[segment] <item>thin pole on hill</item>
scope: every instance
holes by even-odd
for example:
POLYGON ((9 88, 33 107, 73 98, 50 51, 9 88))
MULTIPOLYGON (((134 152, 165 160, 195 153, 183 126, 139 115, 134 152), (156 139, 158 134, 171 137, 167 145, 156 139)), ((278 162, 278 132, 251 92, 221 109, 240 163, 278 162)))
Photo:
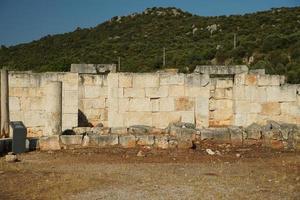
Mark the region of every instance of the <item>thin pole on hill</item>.
POLYGON ((164 46, 163 51, 163 67, 165 67, 166 63, 166 57, 165 50, 166 50, 164 46))
POLYGON ((238 34, 234 33, 234 39, 233 43, 234 45, 234 49, 236 49, 236 39, 237 35, 238 34))
POLYGON ((118 57, 118 72, 122 71, 121 70, 121 59, 122 58, 118 57))

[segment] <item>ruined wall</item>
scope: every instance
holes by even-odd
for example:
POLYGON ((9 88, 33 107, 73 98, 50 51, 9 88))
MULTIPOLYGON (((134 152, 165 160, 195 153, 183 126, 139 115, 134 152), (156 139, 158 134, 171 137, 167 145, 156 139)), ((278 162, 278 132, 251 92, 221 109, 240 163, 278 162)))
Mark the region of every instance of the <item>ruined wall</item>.
POLYGON ((62 81, 62 128, 63 130, 72 128, 77 126, 78 120, 78 73, 42 73, 20 72, 9 72, 9 98, 10 120, 13 121, 23 121, 28 130, 28 136, 39 136, 43 134, 45 123, 45 109, 47 105, 45 103, 45 95, 44 86, 50 81, 62 81))
POLYGON ((289 123, 300 123, 300 103, 299 98, 300 92, 300 85, 294 85, 284 84, 284 77, 277 75, 249 74, 240 74, 235 76, 233 91, 234 109, 234 120, 233 124, 239 126, 246 126, 254 122, 263 123, 267 120, 272 120, 289 123))
POLYGON ((216 76, 205 74, 151 73, 109 73, 108 75, 68 73, 47 73, 9 72, 9 93, 10 115, 11 121, 23 121, 28 128, 29 136, 38 136, 43 134, 45 123, 45 111, 46 107, 44 85, 50 81, 62 81, 62 126, 63 130, 78 126, 78 117, 80 122, 79 126, 96 125, 101 123, 105 126, 114 127, 127 127, 133 125, 146 125, 164 128, 171 122, 186 122, 195 123, 197 127, 218 127, 235 125, 236 126, 247 126, 254 122, 263 123, 269 120, 291 123, 300 123, 300 85, 290 85, 284 83, 284 77, 276 75, 269 75, 250 73, 240 70, 239 74, 230 74, 223 77, 225 69, 221 72, 215 70, 216 76))
POLYGON ((94 126, 101 123, 105 126, 108 126, 108 108, 107 97, 108 92, 107 75, 80 74, 79 77, 79 117, 79 121, 81 126, 87 126, 89 123, 94 126))
POLYGON ((139 125, 139 124, 163 128, 167 127, 170 122, 175 122, 180 121, 185 122, 196 123, 198 127, 204 126, 204 127, 208 126, 208 115, 209 83, 209 79, 208 75, 189 74, 151 73, 112 73, 108 75, 108 125, 111 127, 118 127, 135 125, 139 125))

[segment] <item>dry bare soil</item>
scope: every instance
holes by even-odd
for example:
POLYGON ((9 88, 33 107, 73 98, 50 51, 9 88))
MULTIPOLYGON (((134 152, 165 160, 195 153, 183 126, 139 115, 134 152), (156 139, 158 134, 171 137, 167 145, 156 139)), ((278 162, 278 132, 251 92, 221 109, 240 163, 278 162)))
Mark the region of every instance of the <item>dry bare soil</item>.
POLYGON ((149 149, 145 148, 127 149, 111 148, 103 149, 95 148, 62 150, 58 152, 43 152, 37 151, 19 155, 20 161, 16 163, 6 163, 4 157, 0 157, 0 199, 135 199, 300 199, 300 152, 283 152, 266 149, 257 146, 247 147, 236 147, 221 145, 208 146, 203 145, 197 149, 179 150, 175 149, 165 150, 149 149), (209 155, 205 152, 206 148, 210 148, 214 151, 218 149, 221 155, 209 155), (141 157, 136 155, 141 149, 143 153, 141 157))

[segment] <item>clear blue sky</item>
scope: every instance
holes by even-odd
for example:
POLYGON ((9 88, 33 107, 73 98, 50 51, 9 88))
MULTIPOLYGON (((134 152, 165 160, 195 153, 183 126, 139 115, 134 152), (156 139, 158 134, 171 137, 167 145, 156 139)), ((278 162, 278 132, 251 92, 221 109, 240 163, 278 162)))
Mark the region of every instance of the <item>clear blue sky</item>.
POLYGON ((133 12, 140 12, 147 8, 157 6, 165 7, 172 6, 177 7, 194 14, 205 16, 225 15, 234 14, 241 14, 258 11, 265 10, 276 7, 287 7, 300 6, 300 0, 0 0, 0 44, 8 46, 16 44, 28 42, 39 39, 43 36, 50 34, 54 34, 68 32, 72 31, 78 27, 84 28, 88 27, 92 27, 105 21, 115 16, 120 16, 127 15, 133 12))

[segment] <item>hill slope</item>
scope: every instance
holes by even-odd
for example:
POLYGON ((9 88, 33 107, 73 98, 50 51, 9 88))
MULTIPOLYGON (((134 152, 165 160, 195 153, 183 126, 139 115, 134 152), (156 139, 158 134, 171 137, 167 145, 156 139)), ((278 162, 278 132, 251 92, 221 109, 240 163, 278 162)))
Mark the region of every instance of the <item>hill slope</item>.
POLYGON ((146 9, 143 13, 135 14, 124 17, 116 17, 93 28, 87 29, 77 29, 73 32, 44 37, 37 41, 10 47, 2 46, 0 50, 0 66, 7 66, 11 69, 42 71, 65 71, 69 69, 71 63, 117 63, 118 57, 121 57, 122 71, 130 71, 137 72, 152 71, 162 68, 162 55, 163 47, 166 48, 166 67, 178 68, 183 72, 192 70, 195 65, 204 64, 247 64, 252 68, 265 68, 268 73, 284 74, 288 76, 288 81, 292 83, 300 83, 300 7, 293 8, 281 8, 251 14, 213 17, 203 17, 194 15, 175 8, 156 8, 146 9), (234 47, 234 34, 238 35, 235 49, 234 47))

